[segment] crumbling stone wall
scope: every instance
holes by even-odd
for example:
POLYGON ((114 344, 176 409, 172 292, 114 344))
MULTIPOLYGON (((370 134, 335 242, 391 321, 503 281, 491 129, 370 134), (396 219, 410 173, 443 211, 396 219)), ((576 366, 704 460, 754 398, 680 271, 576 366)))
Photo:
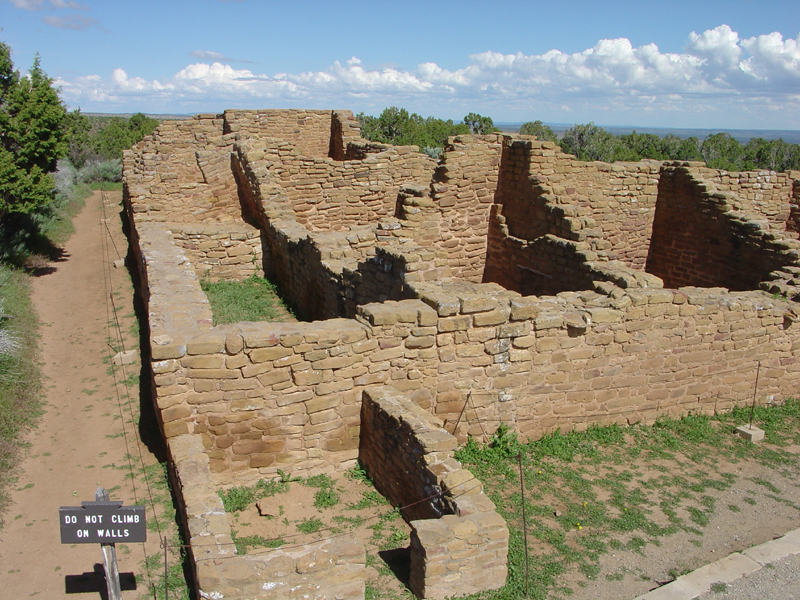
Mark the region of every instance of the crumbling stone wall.
POLYGON ((503 135, 475 136, 464 135, 450 138, 433 179, 431 187, 431 198, 437 208, 438 236, 430 241, 434 248, 446 252, 448 263, 454 277, 468 281, 481 282, 486 260, 486 255, 489 212, 497 189, 503 135))
POLYGON ((134 151, 125 151, 126 195, 138 221, 181 222, 229 222, 238 216, 238 195, 230 165, 231 137, 222 135, 223 121, 222 115, 199 115, 184 121, 168 121, 160 125, 152 135, 138 144, 134 151))
POLYGON ((333 231, 346 229, 395 215, 398 193, 401 184, 408 181, 429 182, 436 161, 417 151, 417 146, 391 147, 378 154, 371 154, 363 160, 337 161, 331 158, 299 154, 294 145, 285 141, 248 140, 237 145, 235 159, 239 161, 238 170, 253 170, 264 164, 273 184, 281 187, 287 207, 291 209, 297 222, 313 231, 333 231))
POLYGON ((587 242, 590 249, 598 253, 598 260, 618 260, 634 270, 644 270, 649 245, 661 163, 654 161, 609 164, 598 162, 588 163, 576 160, 574 156, 561 153, 553 143, 537 141, 520 135, 520 139, 506 137, 503 150, 503 160, 497 204, 512 237, 531 241, 548 234, 572 241, 587 242))
MULTIPOLYGON (((796 262, 799 245, 796 240, 784 239, 780 230, 771 230, 768 219, 757 221, 741 208, 753 208, 754 200, 739 202, 741 196, 721 189, 701 177, 704 173, 681 166, 663 168, 652 242, 648 259, 647 270, 663 279, 668 288, 689 285, 710 287, 721 286, 736 290, 758 289, 760 282, 767 280, 771 272, 796 262)), ((788 185, 782 189, 774 190, 776 197, 783 193, 785 209, 782 214, 788 214, 788 185)), ((764 210, 778 203, 764 201, 761 205, 764 210)))
POLYGON ((729 192, 735 194, 739 208, 753 214, 759 214, 766 218, 772 223, 784 228, 788 219, 790 206, 789 201, 792 196, 795 177, 790 173, 780 173, 773 171, 730 172, 722 170, 711 169, 699 165, 694 171, 700 179, 713 183, 716 191, 729 192))
MULTIPOLYGON (((752 290, 760 287, 791 298, 800 297, 797 179, 724 174, 692 163, 583 164, 541 141, 498 135, 452 137, 436 170, 423 154, 356 139, 357 125, 348 112, 308 111, 308 115, 234 111, 164 126, 125 157, 125 201, 149 316, 151 363, 157 413, 170 449, 188 438, 202 446, 208 474, 218 486, 274 474, 283 466, 301 475, 346 467, 357 457, 363 393, 395 391, 440 420, 456 439, 483 438, 503 422, 515 428, 523 439, 605 423, 653 422, 661 414, 710 413, 751 399, 756 362, 762 363, 758 401, 779 401, 796 391, 800 372, 796 304, 752 290), (287 324, 245 323, 215 327, 197 277, 246 277, 260 254, 264 271, 282 281, 298 305, 326 321, 287 324), (695 244, 711 233, 728 242, 727 255, 695 244), (703 270, 723 273, 725 278, 687 280, 675 265, 701 279, 703 270), (297 148, 303 130, 323 141, 297 148), (739 274, 723 267, 735 251, 739 274), (693 282, 741 289, 682 287, 693 282), (649 248, 647 272, 641 269, 643 249, 649 248)), ((482 527, 453 522, 490 509, 465 505, 440 519, 418 520, 412 542, 418 595, 451 594, 449 566, 474 551, 463 542, 482 527)), ((202 517, 197 530, 224 539, 211 502, 186 509, 202 517)), ((231 582, 211 573, 208 582, 231 582)))
POLYGON ((218 486, 209 467, 209 458, 198 435, 181 435, 171 439, 168 445, 175 489, 179 490, 178 499, 186 520, 192 558, 189 562, 194 573, 199 598, 294 598, 321 597, 359 600, 365 595, 366 557, 364 547, 354 535, 346 534, 314 543, 246 555, 236 555, 229 518, 217 492, 218 486))
POLYGON ((377 488, 396 506, 404 507, 402 514, 412 527, 410 587, 419 598, 444 598, 471 594, 501 588, 507 577, 508 528, 492 502, 482 491, 482 484, 453 457, 457 440, 443 429, 441 421, 400 394, 384 387, 365 390, 363 395, 359 460, 368 470, 377 488))

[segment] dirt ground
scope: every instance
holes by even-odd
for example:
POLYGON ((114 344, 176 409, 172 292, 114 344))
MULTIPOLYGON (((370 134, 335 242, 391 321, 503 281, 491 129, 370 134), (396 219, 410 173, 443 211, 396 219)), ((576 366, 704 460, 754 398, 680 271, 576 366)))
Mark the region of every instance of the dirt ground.
MULTIPOLYGON (((600 558, 599 573, 591 580, 574 570, 560 580, 558 585, 570 588, 573 593, 565 594, 555 590, 550 597, 574 600, 587 600, 599 598, 606 600, 629 600, 671 581, 677 576, 689 572, 733 553, 776 538, 800 526, 800 479, 794 470, 770 468, 751 460, 719 465, 719 473, 730 473, 736 477, 736 482, 728 489, 721 490, 707 489, 704 494, 713 498, 715 507, 707 525, 695 527, 700 534, 683 531, 657 538, 657 545, 652 543, 639 550, 611 550, 600 558)), ((667 526, 666 518, 659 521, 659 511, 653 509, 653 521, 662 526, 667 526)), ((686 522, 691 522, 690 516, 681 508, 677 516, 686 522)), ((800 446, 785 449, 795 454, 800 454, 800 446)), ((630 540, 624 537, 618 537, 623 544, 630 540)), ((635 468, 647 468, 643 463, 635 468)), ((574 531, 573 536, 584 532, 574 531)))
MULTIPOLYGON (((132 286, 126 268, 114 268, 113 262, 125 257, 127 246, 120 219, 120 192, 110 192, 105 204, 97 191, 74 221, 76 231, 63 250, 62 256, 33 279, 33 301, 40 320, 40 356, 46 396, 45 412, 37 428, 28 435, 30 445, 20 467, 17 482, 11 492, 12 503, 5 515, 6 525, 0 533, 0 595, 11 600, 37 597, 46 599, 106 596, 101 550, 99 544, 60 544, 59 506, 80 506, 81 501, 94 500, 96 487, 110 489, 111 500, 121 500, 126 505, 147 504, 147 490, 141 475, 141 460, 152 466, 157 460, 140 440, 135 423, 139 413, 139 358, 131 365, 112 367, 111 359, 121 346, 138 350, 139 342, 133 306, 132 286)), ((149 532, 146 544, 116 545, 124 598, 150 597, 148 576, 143 567, 145 556, 159 553, 159 537, 149 532)), ((146 518, 154 518, 149 507, 146 518)))

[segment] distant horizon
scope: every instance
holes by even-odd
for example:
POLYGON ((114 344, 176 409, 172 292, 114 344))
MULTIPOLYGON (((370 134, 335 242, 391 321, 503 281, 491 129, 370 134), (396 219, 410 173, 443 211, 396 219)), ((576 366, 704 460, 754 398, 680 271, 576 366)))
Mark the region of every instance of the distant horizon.
MULTIPOLYGON (((800 144, 800 130, 788 129, 721 128, 652 127, 635 125, 606 125, 599 123, 593 123, 616 136, 629 134, 633 132, 654 134, 662 137, 671 133, 683 139, 694 136, 701 140, 710 135, 718 133, 728 133, 741 144, 746 144, 751 138, 762 138, 768 140, 782 139, 787 143, 800 144)), ((149 117, 161 120, 176 120, 192 118, 196 114, 204 113, 142 113, 149 117)), ((502 132, 513 133, 517 132, 524 123, 530 121, 499 121, 494 123, 502 132)), ((543 124, 551 128, 559 137, 568 129, 579 123, 559 123, 543 121, 543 124)), ((131 112, 113 113, 82 112, 85 116, 102 117, 128 117, 135 113, 131 112)), ((461 120, 451 119, 456 123, 461 120)))

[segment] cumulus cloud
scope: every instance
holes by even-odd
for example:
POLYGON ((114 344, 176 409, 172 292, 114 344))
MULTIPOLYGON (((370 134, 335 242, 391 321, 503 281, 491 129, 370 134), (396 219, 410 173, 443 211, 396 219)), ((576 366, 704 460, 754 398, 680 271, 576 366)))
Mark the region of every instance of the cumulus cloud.
POLYGON ((50 26, 63 29, 80 30, 90 27, 96 23, 95 19, 80 15, 57 16, 53 15, 48 15, 42 18, 42 22, 50 26))
POLYGON ((473 106, 494 114, 547 109, 559 113, 598 113, 588 120, 600 120, 602 111, 637 114, 657 112, 712 114, 727 111, 732 114, 759 113, 780 104, 800 115, 800 38, 784 40, 779 32, 743 39, 726 24, 701 33, 690 32, 683 53, 664 53, 654 43, 636 47, 626 38, 601 40, 580 53, 565 53, 555 49, 538 55, 510 54, 488 51, 471 55, 466 67, 450 71, 433 62, 424 62, 411 71, 394 66, 367 67, 355 56, 343 63, 336 61, 327 70, 266 75, 229 66, 232 59, 211 51, 194 51, 193 57, 206 61, 192 64, 162 81, 129 77, 119 68, 109 79, 87 78, 59 82, 68 101, 100 96, 121 104, 133 96, 145 103, 144 110, 158 109, 147 102, 151 99, 170 104, 169 110, 192 110, 194 106, 263 106, 267 98, 286 106, 295 102, 310 106, 382 106, 397 104, 438 107, 449 106, 473 106))

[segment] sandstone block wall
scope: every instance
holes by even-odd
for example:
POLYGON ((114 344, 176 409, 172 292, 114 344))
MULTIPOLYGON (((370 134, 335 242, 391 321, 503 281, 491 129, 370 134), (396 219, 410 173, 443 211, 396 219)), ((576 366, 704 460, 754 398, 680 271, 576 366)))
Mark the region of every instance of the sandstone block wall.
POLYGON ((242 280, 255 275, 263 276, 262 245, 259 231, 246 225, 213 225, 201 224, 185 226, 178 224, 171 224, 170 229, 177 247, 186 252, 198 276, 215 282, 221 280, 242 280))
POLYGON ((417 146, 391 147, 380 153, 368 155, 364 160, 337 161, 332 158, 300 154, 294 145, 284 140, 266 141, 253 139, 238 144, 235 158, 241 163, 240 170, 262 170, 269 175, 271 185, 280 186, 283 197, 298 223, 314 231, 334 231, 365 224, 395 214, 399 189, 403 182, 429 182, 436 161, 417 151, 417 146))
POLYGON ((449 266, 453 277, 467 281, 481 282, 486 261, 488 217, 498 184, 503 135, 475 136, 465 135, 450 138, 432 180, 430 197, 437 209, 438 231, 433 239, 420 238, 421 243, 426 241, 436 249, 446 252, 449 266))
MULTIPOLYGON (((504 422, 517 430, 523 439, 605 423, 653 422, 661 414, 711 413, 751 399, 757 361, 761 363, 758 402, 773 402, 795 393, 800 378, 797 304, 753 290, 759 287, 791 299, 800 298, 799 175, 731 174, 689 163, 583 164, 540 141, 501 135, 452 137, 438 166, 412 148, 392 148, 357 139, 357 124, 346 111, 231 111, 164 126, 125 156, 125 201, 149 316, 151 367, 158 417, 171 449, 188 440, 204 453, 188 462, 221 486, 275 474, 280 467, 305 475, 344 467, 356 458, 362 425, 362 396, 400 393, 420 409, 404 408, 410 420, 428 412, 427 428, 440 421, 457 439, 484 438, 504 422), (198 277, 244 277, 257 268, 254 259, 288 288, 290 297, 313 317, 336 317, 311 323, 245 323, 215 327, 198 277), (742 288, 734 294, 723 288, 681 287, 694 284, 742 288)), ((448 505, 443 518, 414 520, 412 584, 416 593, 438 598, 469 582, 454 565, 475 561, 475 548, 497 543, 497 530, 475 515, 491 510, 470 495, 448 505)), ((408 425, 400 454, 416 461, 422 454, 438 480, 419 478, 405 482, 418 495, 429 486, 442 486, 443 464, 424 448, 422 430, 408 425)), ((203 536, 227 543, 212 501, 186 504, 203 536)), ((211 587, 230 583, 215 561, 206 580, 211 587)), ((192 497, 194 484, 186 484, 182 496, 192 497)), ((347 559, 360 563, 355 549, 347 559)))
POLYGON ((198 436, 182 435, 171 440, 169 446, 176 488, 182 492, 178 495, 185 516, 193 559, 192 564, 199 595, 203 598, 336 598, 357 600, 363 598, 365 593, 365 549, 355 536, 345 535, 311 544, 295 545, 260 553, 236 555, 229 518, 225 512, 209 467, 209 459, 198 436))
POLYGON ((713 183, 716 190, 735 194, 738 203, 737 207, 751 213, 760 214, 774 224, 784 227, 788 219, 790 206, 789 202, 792 196, 794 180, 798 179, 790 173, 779 173, 771 171, 732 172, 707 168, 703 165, 697 168, 695 172, 699 178, 713 183))
POLYGON ((266 136, 291 142, 300 155, 315 157, 327 157, 330 151, 333 111, 326 110, 263 109, 265 110, 227 110, 224 114, 224 134, 239 134, 239 138, 266 136))
POLYGON ((137 216, 137 221, 182 222, 230 222, 239 217, 238 196, 230 165, 231 137, 222 135, 223 122, 222 115, 200 115, 184 121, 168 121, 159 126, 152 136, 139 143, 135 149, 124 153, 126 192, 132 210, 137 216))
POLYGON ((585 163, 561 152, 553 143, 536 141, 521 135, 522 139, 506 138, 503 153, 503 165, 498 200, 512 236, 531 241, 548 233, 569 240, 586 241, 602 260, 619 260, 634 270, 644 270, 649 245, 661 162, 645 161, 637 163, 585 163))
MULTIPOLYGON (((785 219, 775 232, 766 218, 759 222, 742 208, 753 208, 754 200, 741 201, 742 196, 724 190, 702 178, 702 172, 693 171, 685 167, 665 167, 662 172, 658 205, 653 228, 653 237, 647 267, 648 271, 662 278, 667 288, 688 285, 712 287, 719 286, 737 290, 758 289, 760 282, 768 280, 771 272, 796 263, 800 246, 796 239, 788 239, 785 235, 785 219)), ((783 189, 766 190, 783 199, 784 215, 788 214, 789 198, 787 185, 783 189)), ((766 201, 760 207, 764 210, 779 203, 766 201)))
POLYGON ((368 471, 376 486, 394 505, 404 507, 403 516, 412 526, 410 588, 420 598, 443 598, 477 593, 502 587, 507 577, 508 529, 489 498, 483 494, 481 484, 452 457, 457 444, 455 438, 442 428, 442 422, 397 392, 384 388, 374 388, 363 391, 359 459, 368 471))

